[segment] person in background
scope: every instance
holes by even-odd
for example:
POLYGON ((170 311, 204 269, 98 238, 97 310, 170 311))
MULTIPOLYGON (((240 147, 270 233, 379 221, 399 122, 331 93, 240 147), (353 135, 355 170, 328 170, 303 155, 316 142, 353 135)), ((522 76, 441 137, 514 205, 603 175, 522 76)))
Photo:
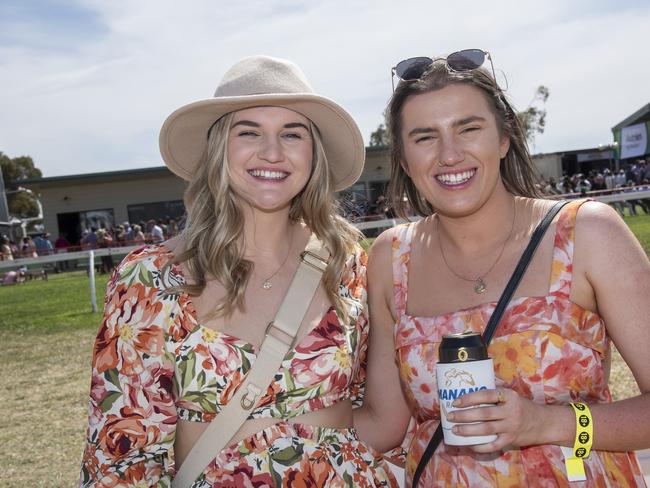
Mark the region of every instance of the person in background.
MULTIPOLYGON (((115 241, 113 237, 109 231, 103 228, 97 231, 97 248, 102 249, 106 249, 112 247, 115 241)), ((107 274, 113 271, 114 265, 112 256, 110 254, 106 255, 101 255, 101 265, 100 272, 103 274, 107 274)))
MULTIPOLYGON (((467 332, 482 333, 533 231, 556 201, 541 199, 536 190, 536 174, 516 112, 494 79, 493 72, 480 67, 490 56, 483 50, 466 50, 422 64, 417 57, 396 65, 401 79, 387 108, 392 140, 390 199, 397 213, 404 216, 404 197, 423 219, 384 232, 373 244, 368 264, 369 304, 372 332, 369 348, 366 403, 354 420, 361 437, 381 451, 393 447, 401 438, 410 413, 416 418, 406 464, 409 481, 441 419, 435 369, 443 335, 467 332)), ((546 232, 499 324, 488 350, 493 361, 497 388, 475 391, 458 397, 453 405, 462 409, 448 414, 456 436, 496 435, 496 440, 485 444, 454 447, 441 443, 424 466, 420 487, 571 486, 562 447, 571 452, 575 443, 593 441, 590 454, 584 460, 585 486, 646 486, 633 450, 650 448, 650 326, 650 261, 629 228, 609 205, 577 198, 565 205, 546 232), (632 372, 641 394, 613 402, 608 381, 613 342, 632 372), (585 423, 592 416, 593 436, 578 436, 577 421, 585 423)))
POLYGON ((154 219, 150 219, 147 223, 147 241, 153 243, 157 243, 161 242, 165 240, 164 234, 161 227, 158 225, 154 219))
POLYGON ((0 237, 0 261, 10 261, 14 260, 13 253, 11 247, 9 238, 5 234, 0 237))
POLYGON ((134 235, 133 227, 131 225, 128 221, 125 221, 122 225, 124 229, 124 243, 128 246, 133 245, 134 235))
POLYGON ((38 257, 38 253, 36 251, 36 247, 33 240, 30 236, 25 236, 22 240, 20 254, 22 258, 33 258, 38 257))
POLYGON ((37 253, 39 256, 48 255, 53 252, 53 245, 49 239, 50 235, 49 233, 44 233, 46 234, 41 234, 37 235, 34 239, 34 244, 36 248, 37 253))
POLYGON ((609 169, 605 169, 604 172, 604 178, 605 186, 607 190, 612 190, 615 186, 615 179, 612 173, 609 169))
POLYGON ((80 242, 83 249, 97 249, 97 241, 98 239, 97 234, 97 230, 94 226, 90 228, 90 231, 86 230, 82 231, 82 237, 80 242))
POLYGON ((144 232, 143 234, 142 229, 140 225, 136 224, 133 227, 133 233, 132 244, 135 245, 139 245, 145 243, 146 238, 144 232))
MULTIPOLYGON (((60 233, 54 244, 55 253, 67 253, 68 249, 71 245, 64 233, 60 233)), ((65 260, 61 261, 57 261, 55 265, 55 269, 57 273, 71 269, 72 265, 71 260, 65 260)))
POLYGON ((64 233, 60 233, 56 241, 54 246, 57 251, 57 253, 62 252, 66 252, 68 247, 72 246, 71 245, 66 236, 64 233))
POLYGON ((124 246, 125 244, 125 230, 124 225, 120 224, 121 225, 118 225, 114 232, 114 245, 120 246, 124 246))

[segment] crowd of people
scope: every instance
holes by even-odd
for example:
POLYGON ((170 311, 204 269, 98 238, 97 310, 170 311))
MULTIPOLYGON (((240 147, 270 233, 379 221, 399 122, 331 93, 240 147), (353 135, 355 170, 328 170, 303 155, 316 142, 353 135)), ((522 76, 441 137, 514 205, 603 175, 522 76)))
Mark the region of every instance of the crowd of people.
MULTIPOLYGON (((594 196, 624 192, 636 192, 650 189, 650 165, 643 158, 616 171, 612 171, 606 168, 602 172, 597 170, 591 170, 587 174, 577 173, 571 176, 566 175, 559 179, 552 177, 542 183, 541 190, 548 195, 571 195, 577 197, 594 196)), ((625 215, 624 208, 628 209, 630 215, 637 215, 637 206, 646 214, 650 213, 650 199, 644 198, 642 199, 629 199, 622 201, 613 202, 612 205, 620 215, 625 215)))
POLYGON ((88 229, 83 229, 80 242, 71 242, 65 233, 61 233, 55 241, 50 240, 51 235, 46 232, 26 236, 16 241, 5 235, 0 236, 0 261, 43 256, 62 252, 114 247, 120 247, 161 242, 177 235, 180 230, 179 224, 175 219, 167 218, 155 220, 142 221, 137 224, 132 224, 127 221, 115 227, 108 228, 104 227, 99 228, 92 226, 88 229))
MULTIPOLYGON (((559 178, 553 177, 541 178, 538 184, 540 192, 549 196, 557 196, 561 195, 566 198, 574 198, 595 196, 623 192, 644 191, 650 189, 650 164, 644 159, 640 159, 615 172, 607 168, 601 170, 591 170, 587 173, 576 173, 559 178)), ((394 218, 395 215, 384 194, 380 194, 374 201, 368 201, 364 199, 354 200, 345 195, 341 202, 342 213, 345 217, 353 221, 363 221, 378 220, 386 218, 394 218)), ((637 208, 641 208, 644 214, 650 214, 650 199, 634 199, 618 202, 613 202, 612 205, 620 215, 625 215, 624 208, 628 209, 630 215, 638 215, 637 208)), ((408 215, 415 215, 412 211, 408 215)))
MULTIPOLYGON (((69 250, 80 250, 157 243, 178 235, 180 231, 180 224, 174 219, 167 217, 163 219, 152 219, 135 224, 127 221, 115 227, 103 228, 92 227, 83 230, 79 243, 71 243, 65 233, 61 233, 56 240, 52 241, 49 233, 35 234, 15 241, 4 235, 0 236, 0 261, 42 256, 69 250)), ((579 197, 621 192, 633 192, 650 190, 650 164, 644 159, 640 159, 617 171, 603 170, 591 170, 587 173, 577 173, 559 178, 552 177, 540 180, 539 189, 543 194, 579 197)), ((354 200, 345 192, 339 199, 339 204, 344 217, 354 222, 395 218, 395 214, 384 194, 380 194, 373 202, 365 200, 354 200)), ((629 215, 638 215, 638 207, 645 214, 650 214, 650 198, 641 198, 615 202, 611 204, 622 217, 627 207, 629 215)), ((407 215, 416 215, 411 211, 407 215)))

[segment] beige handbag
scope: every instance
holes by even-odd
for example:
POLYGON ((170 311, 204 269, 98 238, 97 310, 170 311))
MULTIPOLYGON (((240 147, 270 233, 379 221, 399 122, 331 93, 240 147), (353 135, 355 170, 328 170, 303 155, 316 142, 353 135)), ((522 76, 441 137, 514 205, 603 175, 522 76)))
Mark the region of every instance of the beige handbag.
POLYGON ((193 447, 173 479, 172 488, 189 488, 217 454, 224 448, 247 419, 260 397, 267 389, 287 353, 293 347, 298 329, 318 287, 329 258, 329 253, 318 239, 313 234, 301 256, 301 261, 291 284, 273 321, 268 324, 265 336, 256 359, 243 382, 233 397, 206 429, 193 447))

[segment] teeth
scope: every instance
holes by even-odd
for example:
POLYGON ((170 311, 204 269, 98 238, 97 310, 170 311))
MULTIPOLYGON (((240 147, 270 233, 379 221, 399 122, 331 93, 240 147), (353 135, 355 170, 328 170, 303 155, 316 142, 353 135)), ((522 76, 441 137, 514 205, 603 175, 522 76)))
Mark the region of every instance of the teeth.
POLYGON ((475 174, 475 170, 469 170, 464 172, 456 173, 448 173, 437 175, 436 178, 439 181, 444 184, 451 185, 456 185, 464 183, 468 180, 475 174))
POLYGON ((250 170, 248 173, 255 177, 260 177, 270 179, 282 179, 286 177, 289 173, 279 171, 261 170, 255 169, 257 170, 250 170))

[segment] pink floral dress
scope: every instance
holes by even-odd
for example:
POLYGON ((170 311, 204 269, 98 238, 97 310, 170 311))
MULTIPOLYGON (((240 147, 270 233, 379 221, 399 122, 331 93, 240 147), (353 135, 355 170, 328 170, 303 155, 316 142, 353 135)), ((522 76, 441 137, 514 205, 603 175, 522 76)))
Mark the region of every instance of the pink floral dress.
MULTIPOLYGON (((94 346, 88 427, 80 483, 84 487, 169 487, 175 471, 169 453, 173 446, 177 419, 207 423, 215 418, 236 392, 255 360, 256 352, 252 344, 198 324, 191 298, 185 294, 165 294, 166 289, 185 282, 179 265, 170 265, 172 254, 163 245, 152 245, 135 251, 126 257, 116 270, 108 285, 103 321, 94 346)), ((359 441, 354 429, 328 428, 289 423, 288 419, 347 400, 358 406, 362 403, 368 330, 366 315, 365 254, 360 248, 348 260, 340 290, 348 305, 349 320, 345 322, 334 308, 329 309, 319 323, 287 355, 264 396, 260 399, 249 418, 273 417, 282 421, 218 452, 211 463, 193 483, 192 488, 239 487, 376 487, 397 486, 395 479, 378 453, 359 441)))
MULTIPOLYGON (((570 300, 572 273, 574 226, 578 209, 583 201, 570 202, 561 212, 556 229, 549 294, 547 296, 514 298, 506 310, 500 325, 489 347, 489 353, 494 361, 497 386, 510 388, 540 404, 564 404, 577 400, 590 403, 612 402, 602 359, 609 355, 610 343, 603 321, 596 313, 586 310, 570 300)), ((411 481, 415 468, 439 422, 440 414, 435 369, 438 358, 438 347, 443 335, 468 330, 482 332, 496 306, 494 302, 434 317, 417 317, 406 314, 409 255, 414 224, 400 226, 394 231, 393 260, 394 298, 399 319, 394 334, 401 379, 415 418, 415 426, 408 450, 406 469, 407 484, 411 481)), ((587 482, 568 483, 560 446, 544 445, 509 450, 500 455, 477 454, 467 448, 447 447, 443 441, 437 449, 419 481, 421 487, 443 486, 448 487, 619 487, 646 486, 634 453, 593 451, 585 463, 587 482)))

